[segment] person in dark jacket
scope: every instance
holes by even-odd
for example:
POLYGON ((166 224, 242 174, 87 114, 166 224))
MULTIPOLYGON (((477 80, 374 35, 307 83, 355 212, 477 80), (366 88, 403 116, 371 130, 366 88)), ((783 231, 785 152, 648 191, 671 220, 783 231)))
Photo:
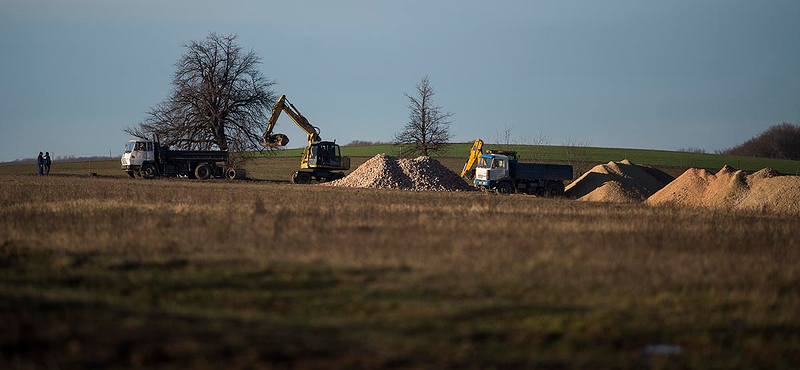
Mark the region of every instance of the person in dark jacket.
POLYGON ((51 164, 51 159, 49 153, 50 152, 45 152, 45 154, 43 158, 44 170, 44 174, 49 176, 51 164))
POLYGON ((43 155, 40 151, 37 159, 38 169, 38 175, 41 176, 43 175, 43 155))

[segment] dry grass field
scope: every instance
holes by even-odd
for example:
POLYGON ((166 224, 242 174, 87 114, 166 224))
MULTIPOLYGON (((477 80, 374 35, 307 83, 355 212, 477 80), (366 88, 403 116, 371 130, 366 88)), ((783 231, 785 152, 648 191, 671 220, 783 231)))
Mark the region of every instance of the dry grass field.
POLYGON ((441 193, 298 186, 272 181, 200 181, 172 179, 138 181, 120 177, 45 176, 0 173, 0 368, 344 368, 349 367, 452 368, 726 369, 731 368, 793 368, 800 362, 800 218, 749 213, 555 200, 522 195, 500 196, 477 193, 441 193))

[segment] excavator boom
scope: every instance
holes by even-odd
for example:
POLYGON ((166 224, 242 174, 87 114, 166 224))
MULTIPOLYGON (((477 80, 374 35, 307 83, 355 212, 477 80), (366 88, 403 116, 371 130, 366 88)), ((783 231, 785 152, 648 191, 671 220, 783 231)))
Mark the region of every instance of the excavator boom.
POLYGON ((461 173, 461 177, 467 180, 471 180, 472 177, 474 177, 474 170, 476 165, 479 158, 483 153, 483 141, 477 138, 470 150, 470 156, 463 169, 461 173))
POLYGON ((288 144, 289 140, 287 136, 283 134, 272 134, 273 130, 281 112, 285 112, 307 135, 309 145, 313 142, 321 141, 320 132, 319 128, 312 125, 299 111, 294 105, 289 102, 285 95, 281 95, 274 106, 269 120, 267 130, 264 134, 264 139, 262 143, 263 147, 269 147, 284 146, 288 144))

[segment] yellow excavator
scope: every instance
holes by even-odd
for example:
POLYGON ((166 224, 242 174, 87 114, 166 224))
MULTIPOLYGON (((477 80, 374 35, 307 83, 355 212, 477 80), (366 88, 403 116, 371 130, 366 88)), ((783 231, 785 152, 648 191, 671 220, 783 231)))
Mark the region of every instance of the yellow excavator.
POLYGON ((285 95, 281 95, 274 106, 268 124, 267 130, 264 134, 262 143, 263 147, 282 147, 288 145, 289 139, 285 134, 273 134, 272 132, 281 112, 285 112, 307 135, 308 144, 303 151, 301 159, 301 170, 294 171, 291 177, 291 183, 306 184, 311 183, 312 179, 322 182, 335 180, 344 177, 344 173, 339 171, 350 169, 350 158, 341 156, 340 146, 334 142, 323 141, 320 136, 320 129, 309 122, 294 105, 289 102, 285 95))
POLYGON ((483 153, 483 141, 477 138, 470 150, 470 155, 462 171, 460 176, 464 179, 470 181, 474 179, 475 175, 475 168, 478 162, 478 160, 483 153))

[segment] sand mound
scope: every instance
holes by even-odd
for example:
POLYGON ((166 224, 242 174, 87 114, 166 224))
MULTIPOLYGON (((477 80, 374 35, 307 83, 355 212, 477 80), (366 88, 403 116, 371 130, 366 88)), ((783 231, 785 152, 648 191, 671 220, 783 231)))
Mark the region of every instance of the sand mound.
POLYGON ((409 190, 420 191, 453 191, 468 190, 469 186, 456 174, 434 159, 424 156, 413 159, 399 159, 383 154, 379 154, 364 163, 344 178, 324 184, 329 186, 409 190))
POLYGON ((800 176, 781 176, 771 169, 766 168, 750 175, 725 165, 717 174, 712 174, 702 169, 689 169, 671 183, 647 199, 646 203, 651 205, 668 204, 673 204, 697 207, 707 207, 717 209, 742 209, 769 212, 800 214, 800 176))
POLYGON ((737 209, 775 213, 800 214, 800 176, 780 176, 763 178, 756 181, 751 185, 750 192, 736 206, 737 209))
POLYGON ((565 197, 589 201, 614 202, 622 203, 643 201, 662 188, 673 179, 670 175, 652 167, 633 164, 626 159, 620 162, 612 162, 596 166, 568 185, 565 190, 565 197))

